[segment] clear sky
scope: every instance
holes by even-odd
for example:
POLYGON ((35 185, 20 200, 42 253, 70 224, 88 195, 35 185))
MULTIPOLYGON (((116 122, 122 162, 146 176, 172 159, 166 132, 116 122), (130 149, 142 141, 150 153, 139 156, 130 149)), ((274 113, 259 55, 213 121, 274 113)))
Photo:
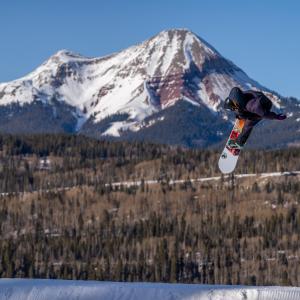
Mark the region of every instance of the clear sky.
POLYGON ((0 82, 12 80, 27 74, 34 69, 50 56, 60 49, 67 49, 88 56, 100 56, 121 50, 127 47, 145 40, 163 30, 174 28, 188 28, 214 46, 222 55, 231 60, 245 71, 251 77, 267 87, 276 91, 285 96, 295 96, 300 98, 300 78, 299 74, 300 66, 300 1, 293 0, 156 0, 44 0, 0 0, 0 82))

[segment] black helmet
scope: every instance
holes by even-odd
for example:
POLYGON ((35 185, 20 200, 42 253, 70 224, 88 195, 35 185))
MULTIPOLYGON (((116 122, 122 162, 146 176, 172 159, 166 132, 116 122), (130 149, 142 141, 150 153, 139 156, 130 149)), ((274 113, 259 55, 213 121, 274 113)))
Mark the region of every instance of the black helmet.
POLYGON ((225 99, 224 104, 224 108, 227 110, 236 111, 244 107, 245 105, 244 101, 245 99, 244 94, 239 87, 233 87, 230 92, 229 96, 225 99))

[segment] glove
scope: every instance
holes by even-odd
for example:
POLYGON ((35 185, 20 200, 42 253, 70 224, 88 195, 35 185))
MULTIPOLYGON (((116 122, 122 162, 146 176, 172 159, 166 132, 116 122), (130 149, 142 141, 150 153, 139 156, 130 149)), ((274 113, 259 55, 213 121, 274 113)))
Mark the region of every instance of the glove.
POLYGON ((283 114, 278 114, 276 117, 277 120, 283 120, 287 118, 287 116, 283 114))

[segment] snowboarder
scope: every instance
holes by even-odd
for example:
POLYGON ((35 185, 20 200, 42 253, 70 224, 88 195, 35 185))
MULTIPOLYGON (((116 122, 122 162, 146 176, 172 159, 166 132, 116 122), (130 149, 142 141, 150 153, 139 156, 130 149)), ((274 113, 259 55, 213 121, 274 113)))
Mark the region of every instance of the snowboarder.
POLYGON ((257 91, 249 90, 243 92, 239 87, 234 87, 230 92, 229 96, 225 99, 224 108, 228 110, 234 111, 236 114, 236 118, 245 120, 245 124, 241 133, 236 140, 231 141, 230 147, 239 149, 244 146, 253 128, 257 123, 263 119, 269 119, 282 120, 286 119, 286 115, 282 114, 277 114, 271 111, 272 103, 270 99, 261 92, 257 91))

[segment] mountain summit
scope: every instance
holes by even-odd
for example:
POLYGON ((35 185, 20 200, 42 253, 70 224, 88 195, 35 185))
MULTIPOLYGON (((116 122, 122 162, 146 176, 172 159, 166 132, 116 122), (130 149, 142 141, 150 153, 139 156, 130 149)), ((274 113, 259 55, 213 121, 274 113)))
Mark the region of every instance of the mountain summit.
POLYGON ((189 145, 207 145, 222 139, 222 130, 228 126, 226 114, 220 112, 220 105, 233 86, 239 86, 244 89, 256 89, 265 91, 275 102, 279 101, 277 97, 249 77, 239 68, 230 61, 221 56, 212 46, 187 29, 174 29, 164 31, 142 43, 114 54, 98 58, 88 58, 66 50, 61 50, 52 56, 33 72, 22 78, 11 82, 0 84, 0 130, 8 132, 77 132, 101 138, 146 139, 158 142, 189 145), (212 121, 215 126, 208 127, 212 121))

